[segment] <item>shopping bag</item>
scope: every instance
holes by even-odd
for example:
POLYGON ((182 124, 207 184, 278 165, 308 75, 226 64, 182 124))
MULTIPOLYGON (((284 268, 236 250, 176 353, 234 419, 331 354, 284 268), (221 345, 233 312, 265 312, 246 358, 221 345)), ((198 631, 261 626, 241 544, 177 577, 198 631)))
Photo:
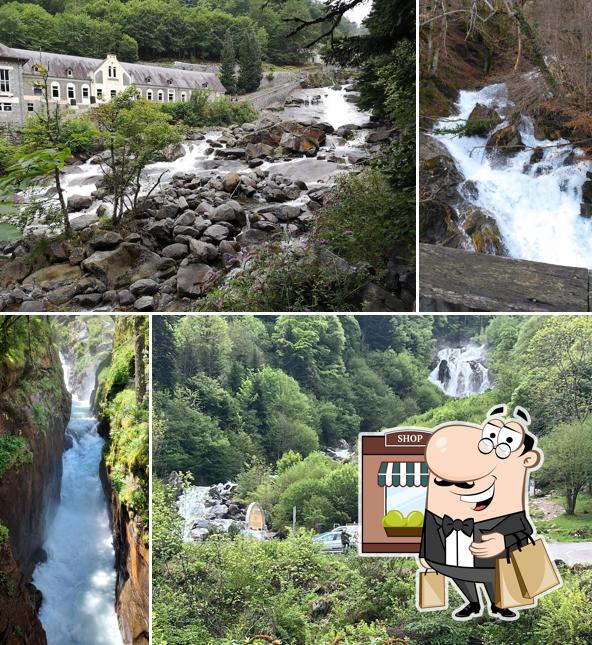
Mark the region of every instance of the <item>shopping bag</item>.
POLYGON ((514 549, 510 554, 513 565, 523 593, 531 599, 543 593, 561 585, 561 580, 548 554, 543 540, 539 538, 535 540, 529 537, 530 543, 521 548, 514 549))
POLYGON ((509 549, 506 550, 506 557, 496 558, 495 597, 495 603, 497 607, 504 608, 514 608, 532 604, 532 599, 524 594, 514 565, 511 560, 509 549))
POLYGON ((433 609, 446 607, 446 577, 435 571, 418 571, 417 596, 418 607, 422 609, 433 609))

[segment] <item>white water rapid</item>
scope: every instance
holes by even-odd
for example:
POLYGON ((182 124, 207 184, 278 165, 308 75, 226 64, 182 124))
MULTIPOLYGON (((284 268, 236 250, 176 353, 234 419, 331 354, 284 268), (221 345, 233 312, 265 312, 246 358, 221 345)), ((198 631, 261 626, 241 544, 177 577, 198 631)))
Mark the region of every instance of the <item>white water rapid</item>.
MULTIPOLYGON (((459 137, 452 134, 438 134, 434 137, 444 144, 467 180, 473 182, 478 192, 466 192, 465 197, 474 204, 485 209, 495 217, 505 246, 511 257, 562 265, 592 268, 592 220, 580 216, 580 204, 582 200, 582 187, 590 164, 586 162, 568 162, 575 149, 564 140, 554 141, 535 139, 532 121, 524 117, 520 129, 526 149, 514 155, 503 157, 489 154, 485 152, 486 137, 459 137), (543 148, 542 160, 530 164, 530 159, 536 147, 543 148)), ((496 108, 502 117, 506 117, 511 104, 504 84, 489 85, 479 91, 461 91, 456 107, 458 114, 436 124, 435 129, 452 128, 460 121, 466 120, 477 103, 496 108)), ((509 125, 505 121, 497 129, 509 125)))
POLYGON ((461 347, 447 347, 440 350, 437 355, 437 364, 430 374, 428 379, 447 394, 454 397, 462 397, 483 392, 491 387, 488 370, 485 364, 486 357, 485 347, 474 344, 469 344, 461 347))
MULTIPOLYGON (((67 431, 73 440, 73 446, 64 453, 60 503, 50 524, 44 547, 47 554, 47 561, 38 565, 33 576, 33 582, 43 595, 40 618, 47 635, 48 645, 122 645, 115 608, 115 559, 106 501, 99 476, 99 470, 103 441, 96 431, 97 423, 91 412, 89 401, 73 398, 71 416, 67 431)), ((69 384, 69 372, 65 365, 65 381, 69 384)))
MULTIPOLYGON (((359 127, 369 122, 370 112, 360 110, 355 104, 347 100, 348 92, 325 87, 303 90, 296 90, 292 96, 304 100, 304 104, 286 107, 276 113, 283 121, 292 119, 308 123, 328 122, 336 129, 349 123, 359 127), (314 96, 321 96, 318 103, 311 102, 314 96)), ((328 135, 326 144, 321 149, 321 153, 343 157, 343 163, 336 163, 322 159, 298 157, 287 161, 263 164, 262 169, 305 181, 310 187, 325 183, 337 174, 351 167, 346 155, 363 149, 368 130, 355 130, 353 138, 347 141, 335 135, 328 135)), ((147 166, 143 175, 144 194, 162 174, 160 185, 164 187, 177 173, 218 174, 225 175, 232 170, 249 171, 246 161, 226 160, 216 157, 207 140, 195 141, 185 141, 183 145, 184 155, 174 161, 157 163, 147 166)), ((62 186, 66 201, 75 196, 89 196, 97 190, 102 176, 101 166, 97 161, 97 157, 93 157, 83 164, 66 167, 62 177, 62 186)), ((105 215, 111 215, 112 206, 108 201, 94 200, 90 206, 70 215, 73 225, 78 218, 86 226, 98 218, 98 210, 101 206, 105 215)), ((47 227, 36 220, 26 228, 31 234, 45 231, 47 227)), ((217 141, 222 135, 221 129, 212 129, 205 132, 206 139, 217 141)), ((41 194, 48 190, 53 194, 53 188, 34 191, 41 194)))

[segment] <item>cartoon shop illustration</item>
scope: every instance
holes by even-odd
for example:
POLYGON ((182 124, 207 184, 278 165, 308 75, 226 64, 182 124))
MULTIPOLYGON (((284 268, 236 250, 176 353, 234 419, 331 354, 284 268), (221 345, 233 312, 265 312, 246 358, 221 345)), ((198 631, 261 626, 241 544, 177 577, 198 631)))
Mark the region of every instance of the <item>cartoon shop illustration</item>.
POLYGON ((504 404, 491 409, 482 425, 459 422, 447 422, 433 429, 398 428, 379 433, 361 433, 360 438, 360 481, 361 555, 417 555, 420 568, 417 575, 417 608, 421 611, 448 610, 448 580, 452 580, 466 603, 452 612, 455 620, 468 620, 482 615, 486 606, 490 616, 504 620, 516 620, 520 610, 535 606, 538 598, 560 586, 561 580, 542 537, 535 537, 535 529, 528 513, 527 495, 530 473, 542 465, 543 453, 536 445, 536 437, 529 432, 530 416, 522 407, 516 407, 509 419, 504 404))

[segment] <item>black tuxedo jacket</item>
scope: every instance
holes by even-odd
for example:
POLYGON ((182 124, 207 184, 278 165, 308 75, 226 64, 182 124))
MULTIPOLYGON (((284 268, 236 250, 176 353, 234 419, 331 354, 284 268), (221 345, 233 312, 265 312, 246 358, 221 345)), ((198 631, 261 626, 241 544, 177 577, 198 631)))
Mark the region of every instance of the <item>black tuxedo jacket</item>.
MULTIPOLYGON (((504 535, 506 549, 513 549, 519 544, 523 545, 527 541, 527 537, 533 534, 533 528, 529 522, 524 511, 514 513, 474 523, 473 541, 480 541, 482 534, 493 533, 500 533, 504 535)), ((442 528, 442 518, 427 510, 426 510, 419 555, 428 562, 446 565, 445 538, 442 528)), ((474 568, 495 568, 495 561, 498 557, 502 557, 506 552, 492 558, 474 558, 474 568)))

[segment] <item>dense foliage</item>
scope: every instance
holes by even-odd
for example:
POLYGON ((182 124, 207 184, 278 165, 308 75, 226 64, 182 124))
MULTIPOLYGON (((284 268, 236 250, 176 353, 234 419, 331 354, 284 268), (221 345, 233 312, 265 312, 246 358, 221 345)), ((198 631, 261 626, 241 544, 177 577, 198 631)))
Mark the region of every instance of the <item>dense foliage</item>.
MULTIPOLYGON (((324 7, 311 0, 297 0, 266 2, 262 0, 208 0, 199 2, 176 0, 81 0, 75 3, 58 0, 33 0, 29 2, 3 2, 0 8, 0 42, 8 46, 65 53, 78 56, 103 57, 108 53, 115 53, 123 61, 190 58, 219 60, 226 31, 231 30, 237 51, 245 31, 253 31, 265 58, 274 64, 299 64, 305 61, 303 45, 323 31, 324 25, 315 25, 294 38, 286 39, 293 27, 283 19, 291 17, 314 18, 324 15, 324 7)), ((338 30, 338 35, 350 33, 355 27, 345 19, 338 30)))
MULTIPOLYGON (((515 623, 502 623, 487 618, 463 623, 452 620, 449 612, 417 613, 415 606, 415 562, 409 559, 389 558, 360 558, 355 554, 339 557, 321 554, 305 530, 285 540, 262 541, 215 536, 200 544, 181 543, 179 517, 174 510, 175 490, 156 481, 154 485, 153 521, 156 528, 154 535, 153 639, 157 645, 183 645, 190 643, 233 645, 260 634, 269 642, 298 645, 332 645, 337 642, 353 645, 373 645, 399 638, 408 643, 451 645, 473 642, 498 643, 533 643, 551 645, 559 641, 585 645, 592 637, 588 598, 592 592, 592 576, 589 569, 562 570, 564 585, 561 589, 540 599, 537 607, 526 612, 515 623)), ((449 604, 453 608, 462 605, 461 597, 451 587, 449 604)))
POLYGON ((132 515, 136 516, 141 526, 147 530, 148 525, 149 451, 148 399, 145 385, 148 379, 147 343, 148 339, 148 319, 142 316, 129 316, 116 318, 111 361, 99 372, 95 405, 98 409, 101 431, 106 439, 105 450, 105 461, 111 482, 121 501, 132 515))
MULTIPOLYGON (((362 318, 329 316, 315 317, 268 316, 264 317, 211 317, 157 318, 154 322, 156 342, 154 349, 156 414, 162 420, 162 435, 156 446, 155 469, 161 475, 174 470, 190 470, 199 482, 214 482, 236 475, 247 461, 256 457, 272 463, 291 449, 305 456, 342 439, 352 443, 360 430, 370 431, 393 426, 412 414, 426 411, 446 398, 427 379, 426 345, 433 348, 431 333, 405 333, 397 318, 386 318, 382 350, 371 349, 365 336, 366 323, 362 318), (419 348, 419 358, 410 353, 419 348)), ((418 320, 418 326, 431 330, 432 318, 418 320)))

